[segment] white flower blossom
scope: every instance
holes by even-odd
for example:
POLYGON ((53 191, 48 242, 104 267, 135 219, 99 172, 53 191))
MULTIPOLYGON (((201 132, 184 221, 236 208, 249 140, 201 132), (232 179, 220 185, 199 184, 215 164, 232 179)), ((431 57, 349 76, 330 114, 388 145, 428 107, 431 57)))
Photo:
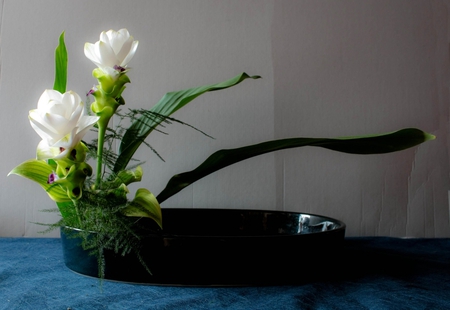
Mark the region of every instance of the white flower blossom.
POLYGON ((98 116, 90 116, 84 115, 84 104, 78 94, 72 91, 69 91, 63 94, 55 90, 48 89, 43 92, 38 102, 37 109, 30 110, 29 115, 30 123, 32 127, 42 139, 38 146, 37 159, 61 158, 66 156, 81 140, 86 133, 94 124, 98 120, 98 116))
POLYGON ((106 32, 105 31, 100 34, 100 40, 93 44, 91 43, 86 43, 84 47, 84 52, 87 58, 89 59, 106 73, 112 75, 114 71, 120 72, 124 70, 129 62, 133 58, 138 46, 138 41, 135 41, 133 37, 129 33, 127 29, 122 29, 118 31, 110 30, 106 32))

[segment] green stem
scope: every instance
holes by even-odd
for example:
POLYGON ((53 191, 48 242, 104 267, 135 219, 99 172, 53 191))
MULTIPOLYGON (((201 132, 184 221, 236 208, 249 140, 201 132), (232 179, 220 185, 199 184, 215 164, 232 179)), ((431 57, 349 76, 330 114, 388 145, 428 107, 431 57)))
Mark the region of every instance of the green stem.
POLYGON ((82 229, 83 227, 82 228, 82 223, 80 214, 77 202, 76 200, 73 200, 73 203, 75 210, 78 222, 78 228, 82 229))
POLYGON ((105 119, 100 118, 98 122, 98 135, 97 156, 97 160, 96 175, 95 188, 100 190, 101 186, 102 175, 103 157, 103 149, 106 131, 107 125, 109 121, 109 118, 105 120, 105 119))

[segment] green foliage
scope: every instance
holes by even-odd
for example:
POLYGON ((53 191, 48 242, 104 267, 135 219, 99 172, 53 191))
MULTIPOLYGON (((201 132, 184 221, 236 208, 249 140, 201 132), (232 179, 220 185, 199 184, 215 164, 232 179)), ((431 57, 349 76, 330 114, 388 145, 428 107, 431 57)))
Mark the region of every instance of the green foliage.
POLYGON ((127 216, 142 217, 147 217, 153 220, 162 228, 162 215, 160 206, 157 200, 153 194, 146 189, 142 188, 137 190, 135 198, 124 208, 122 212, 127 216))
POLYGON ((417 145, 426 141, 434 139, 435 137, 418 129, 410 128, 386 134, 366 136, 329 139, 327 138, 296 138, 276 140, 234 149, 222 150, 216 152, 206 159, 202 164, 192 171, 179 174, 172 177, 162 192, 157 196, 157 200, 161 203, 191 184, 200 179, 218 170, 243 160, 270 152, 285 149, 306 146, 312 146, 321 147, 341 152, 356 154, 378 154, 399 151, 417 145))
MULTIPOLYGON (((127 113, 122 113, 120 110, 116 111, 117 120, 114 128, 108 127, 105 134, 103 155, 104 174, 105 186, 109 187, 108 183, 122 173, 129 173, 130 169, 136 168, 145 163, 135 158, 131 158, 128 170, 122 170, 118 172, 114 172, 114 167, 118 159, 118 155, 114 151, 115 145, 123 140, 123 136, 127 129, 123 123, 135 122, 144 116, 148 119, 152 118, 155 122, 159 122, 158 126, 154 130, 157 132, 167 135, 167 133, 163 130, 170 124, 177 123, 191 128, 212 139, 212 137, 195 127, 172 117, 164 117, 157 113, 142 109, 129 109, 127 113)), ((97 148, 97 138, 89 142, 85 141, 82 142, 88 147, 88 159, 92 159, 96 160, 98 155, 97 148)), ((145 140, 140 142, 150 149, 160 160, 164 161, 161 155, 145 140)), ((124 177, 118 177, 122 179, 124 177)))
POLYGON ((29 179, 38 183, 47 193, 53 201, 61 202, 70 201, 66 193, 63 188, 56 184, 49 184, 48 181, 49 175, 53 173, 52 167, 46 162, 42 160, 31 159, 19 165, 12 170, 8 175, 15 174, 29 179))
POLYGON ((66 90, 67 80, 67 69, 68 59, 67 50, 65 45, 64 38, 65 33, 63 31, 59 38, 59 44, 55 51, 55 77, 53 89, 58 91, 63 94, 66 90))
MULTIPOLYGON (((104 256, 104 252, 108 250, 113 251, 119 255, 126 255, 133 252, 140 259, 141 238, 146 235, 138 232, 144 232, 154 234, 159 232, 160 228, 153 224, 155 222, 148 222, 140 218, 123 216, 123 212, 129 204, 126 200, 113 194, 106 192, 85 192, 82 198, 76 202, 76 206, 72 203, 63 206, 59 204, 60 210, 66 208, 71 210, 63 210, 64 214, 69 214, 72 216, 67 216, 58 224, 64 227, 76 227, 77 230, 71 231, 71 237, 81 238, 83 248, 97 257, 99 269, 99 277, 104 278, 105 271, 104 256)), ((146 269, 150 273, 143 260, 139 259, 146 269)), ((65 233, 70 233, 67 229, 65 233)))
POLYGON ((153 113, 150 117, 146 114, 143 115, 133 122, 133 123, 125 133, 120 145, 118 157, 113 170, 117 173, 119 171, 125 169, 134 154, 141 144, 152 131, 166 118, 199 96, 207 92, 215 91, 228 88, 236 85, 247 79, 257 79, 261 77, 257 76, 249 76, 245 72, 228 80, 220 83, 192 88, 168 93, 162 97, 160 101, 148 111, 153 113), (159 118, 154 116, 159 114, 159 118))

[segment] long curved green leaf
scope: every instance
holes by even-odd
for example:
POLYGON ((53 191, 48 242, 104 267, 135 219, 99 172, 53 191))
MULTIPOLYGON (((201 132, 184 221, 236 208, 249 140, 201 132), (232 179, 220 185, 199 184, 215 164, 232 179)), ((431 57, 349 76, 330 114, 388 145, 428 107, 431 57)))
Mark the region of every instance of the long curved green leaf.
POLYGON ((242 73, 229 80, 220 83, 172 92, 165 94, 157 104, 149 111, 153 113, 151 116, 144 115, 137 119, 124 134, 119 150, 119 154, 114 167, 115 174, 125 169, 134 154, 144 140, 160 123, 164 121, 164 118, 169 116, 199 96, 207 92, 215 91, 228 88, 236 85, 249 78, 254 79, 260 78, 260 76, 250 76, 246 73, 242 73), (160 116, 155 116, 155 114, 160 116))
POLYGON ((312 146, 321 147, 341 152, 356 154, 377 154, 394 152, 406 149, 435 138, 435 136, 414 128, 409 128, 386 134, 368 136, 336 138, 332 139, 324 138, 294 138, 277 140, 265 142, 240 148, 221 150, 216 152, 206 159, 202 164, 192 171, 179 174, 172 177, 162 192, 157 196, 157 200, 161 203, 170 197, 196 181, 218 170, 243 160, 270 152, 285 149, 306 146, 312 146))
POLYGON ((68 56, 67 51, 64 40, 64 32, 62 32, 59 38, 59 44, 55 51, 55 77, 53 89, 58 91, 63 94, 66 90, 67 80, 67 70, 68 56))
POLYGON ((71 201, 67 194, 59 185, 55 184, 48 184, 48 177, 53 171, 52 167, 42 160, 33 159, 24 162, 13 169, 8 175, 15 174, 29 179, 36 182, 45 190, 52 200, 58 202, 62 202, 71 201))

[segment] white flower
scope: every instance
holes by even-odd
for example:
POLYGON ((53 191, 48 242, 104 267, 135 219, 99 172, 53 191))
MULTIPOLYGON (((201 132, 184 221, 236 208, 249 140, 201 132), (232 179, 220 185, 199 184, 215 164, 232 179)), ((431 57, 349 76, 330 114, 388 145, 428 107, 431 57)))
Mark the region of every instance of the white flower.
POLYGON ((84 104, 78 94, 72 91, 62 94, 58 91, 47 89, 41 96, 38 102, 37 109, 30 110, 29 115, 29 119, 32 127, 42 139, 38 146, 37 159, 60 158, 65 157, 77 144, 98 119, 98 116, 88 116, 84 115, 84 104))
POLYGON ((87 58, 89 59, 106 73, 111 74, 113 70, 121 71, 126 68, 127 65, 134 55, 138 46, 138 41, 134 41, 134 38, 129 33, 127 29, 122 29, 118 31, 110 30, 106 32, 102 32, 100 35, 100 40, 94 44, 90 43, 86 43, 84 47, 84 52, 87 58))

